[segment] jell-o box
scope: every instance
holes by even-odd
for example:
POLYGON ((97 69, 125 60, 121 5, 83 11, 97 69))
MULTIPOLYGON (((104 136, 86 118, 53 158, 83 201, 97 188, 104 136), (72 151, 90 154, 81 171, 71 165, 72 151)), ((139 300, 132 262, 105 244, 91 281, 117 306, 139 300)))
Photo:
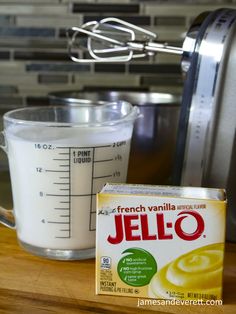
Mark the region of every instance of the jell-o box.
POLYGON ((226 209, 226 197, 224 189, 214 189, 195 187, 156 186, 124 184, 106 184, 97 195, 96 259, 96 294, 102 294, 115 295, 144 298, 194 300, 222 300, 222 283, 225 231, 226 209))

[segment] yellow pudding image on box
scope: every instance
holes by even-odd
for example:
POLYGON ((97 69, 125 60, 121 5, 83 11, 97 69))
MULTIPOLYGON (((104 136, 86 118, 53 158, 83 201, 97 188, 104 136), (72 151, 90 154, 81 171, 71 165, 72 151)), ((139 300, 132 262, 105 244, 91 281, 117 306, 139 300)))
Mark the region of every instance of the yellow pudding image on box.
POLYGON ((225 230, 226 204, 225 190, 215 189, 188 187, 158 186, 121 184, 106 184, 97 196, 96 260, 96 293, 135 297, 164 299, 201 300, 222 300, 222 284, 225 230))

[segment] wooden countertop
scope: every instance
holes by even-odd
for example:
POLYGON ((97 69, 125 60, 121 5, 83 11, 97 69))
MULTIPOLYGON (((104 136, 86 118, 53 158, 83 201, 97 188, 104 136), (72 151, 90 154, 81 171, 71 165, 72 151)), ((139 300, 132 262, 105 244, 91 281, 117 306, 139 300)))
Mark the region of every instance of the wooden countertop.
POLYGON ((42 313, 62 313, 64 314, 75 313, 150 313, 153 311, 157 313, 221 313, 236 313, 236 244, 227 244, 225 258, 224 285, 224 306, 208 306, 204 305, 192 306, 175 305, 163 306, 147 306, 137 307, 138 299, 125 297, 103 296, 95 295, 95 262, 93 259, 89 260, 65 262, 59 261, 49 260, 34 256, 26 252, 18 245, 15 232, 1 225, 0 232, 0 313, 22 313, 26 314, 31 313, 35 314, 42 313))

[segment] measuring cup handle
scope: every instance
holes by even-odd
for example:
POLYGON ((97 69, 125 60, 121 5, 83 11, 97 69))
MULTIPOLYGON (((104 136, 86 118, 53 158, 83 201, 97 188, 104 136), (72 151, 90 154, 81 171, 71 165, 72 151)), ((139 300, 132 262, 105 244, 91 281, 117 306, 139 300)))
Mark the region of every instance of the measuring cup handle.
POLYGON ((4 131, 0 131, 0 146, 7 154, 7 147, 5 139, 5 135, 4 131))
MULTIPOLYGON (((9 210, 5 209, 2 207, 0 207, 0 223, 1 223, 6 226, 10 228, 15 229, 15 220, 13 212, 13 210, 9 210)), ((0 146, 7 154, 7 146, 5 140, 5 136, 3 131, 1 131, 0 134, 0 146)))
POLYGON ((15 229, 16 225, 15 227, 15 219, 13 214, 13 210, 8 210, 1 207, 0 208, 0 223, 1 223, 6 226, 12 229, 15 229))

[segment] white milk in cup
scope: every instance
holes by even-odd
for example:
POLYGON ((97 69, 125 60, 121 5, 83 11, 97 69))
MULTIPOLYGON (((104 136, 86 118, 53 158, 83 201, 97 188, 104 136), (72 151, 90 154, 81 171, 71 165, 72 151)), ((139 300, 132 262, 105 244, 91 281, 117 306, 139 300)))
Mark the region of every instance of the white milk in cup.
POLYGON ((108 103, 100 102, 94 103, 86 102, 78 106, 29 107, 10 111, 4 115, 4 127, 2 147, 8 154, 14 207, 13 211, 7 211, 1 207, 1 222, 10 227, 15 227, 19 243, 28 251, 34 254, 50 258, 63 260, 82 259, 94 257, 95 252, 96 194, 106 182, 125 182, 127 174, 131 136, 134 122, 138 114, 137 108, 126 102, 108 103))

